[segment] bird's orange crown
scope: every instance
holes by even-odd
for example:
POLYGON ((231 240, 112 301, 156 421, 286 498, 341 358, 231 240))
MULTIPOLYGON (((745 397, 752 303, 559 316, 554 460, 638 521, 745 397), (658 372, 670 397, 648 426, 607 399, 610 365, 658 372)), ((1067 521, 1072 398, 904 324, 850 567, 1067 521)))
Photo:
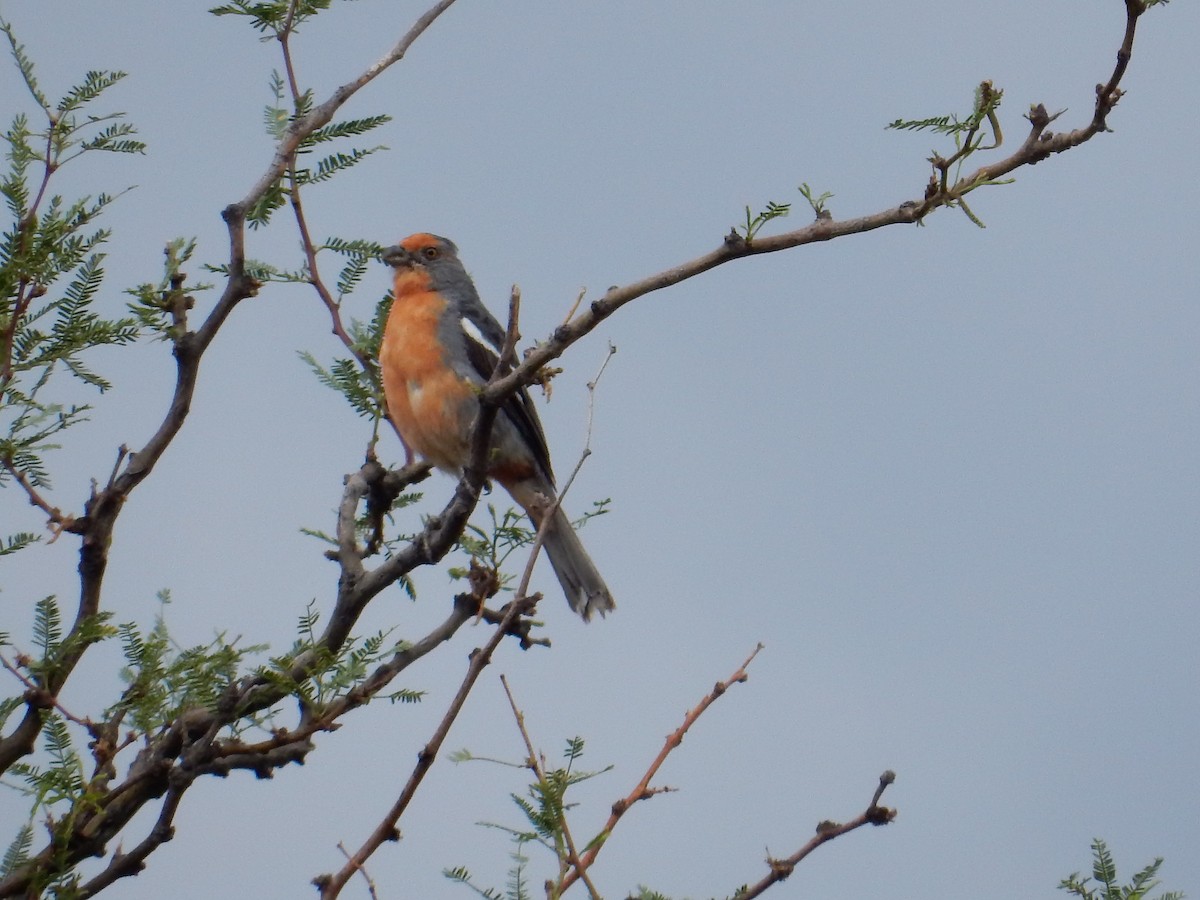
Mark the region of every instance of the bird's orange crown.
POLYGON ((411 253, 415 253, 425 248, 438 246, 442 241, 437 236, 427 233, 417 233, 404 238, 399 245, 411 253))

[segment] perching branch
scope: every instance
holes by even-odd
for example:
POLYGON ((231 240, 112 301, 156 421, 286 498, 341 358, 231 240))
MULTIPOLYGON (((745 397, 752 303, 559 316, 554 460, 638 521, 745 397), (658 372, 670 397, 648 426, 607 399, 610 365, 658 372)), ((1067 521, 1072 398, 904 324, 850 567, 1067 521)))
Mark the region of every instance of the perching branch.
MULTIPOLYGON (((87 499, 83 515, 69 523, 69 531, 81 535, 79 604, 71 629, 62 645, 67 648, 58 656, 40 691, 27 693, 25 714, 14 730, 0 740, 0 772, 33 750, 44 710, 54 706, 58 694, 92 640, 79 638, 100 610, 101 592, 116 522, 131 492, 148 476, 181 429, 189 413, 203 355, 238 303, 256 293, 259 284, 246 273, 245 232, 246 213, 282 175, 303 140, 329 121, 351 96, 403 57, 411 45, 455 0, 439 0, 409 30, 390 51, 354 80, 336 89, 330 98, 287 128, 269 167, 241 201, 228 205, 222 214, 227 226, 229 242, 228 277, 222 294, 197 330, 173 335, 176 381, 169 407, 160 425, 141 449, 129 455, 127 465, 87 499)), ((180 722, 138 757, 164 767, 162 774, 148 780, 136 761, 130 775, 143 789, 123 792, 119 801, 83 818, 96 825, 87 840, 68 847, 65 855, 57 848, 46 848, 60 861, 70 865, 101 850, 142 805, 167 790, 166 773, 171 771, 171 760, 182 748, 189 730, 180 722)), ((19 867, 0 883, 0 897, 22 893, 36 875, 43 853, 19 867)), ((483 480, 481 471, 456 497, 463 522, 474 504, 460 494, 476 494, 483 480)), ((231 707, 227 716, 212 716, 208 732, 215 736, 215 730, 236 715, 231 707)), ((430 544, 450 548, 454 538, 439 531, 430 544)), ((119 866, 118 876, 132 873, 119 866)))
POLYGON ((55 529, 55 539, 64 525, 69 525, 71 521, 71 516, 64 516, 60 509, 51 505, 41 494, 23 471, 18 468, 9 460, 5 458, 0 458, 0 464, 13 478, 26 494, 30 505, 39 509, 46 515, 48 523, 55 529))
MULTIPOLYGON (((1091 121, 1082 128, 1054 135, 1047 128, 1056 118, 1041 103, 1030 109, 1030 132, 1015 153, 954 181, 937 182, 920 198, 868 216, 837 221, 824 217, 804 228, 771 237, 729 235, 720 246, 701 257, 608 292, 561 326, 511 371, 498 369, 482 392, 470 463, 443 513, 429 521, 419 538, 373 570, 367 570, 353 528, 359 504, 382 479, 397 475, 365 467, 349 479, 340 509, 336 555, 341 568, 336 607, 319 644, 334 653, 344 645, 367 602, 415 568, 440 561, 455 544, 483 489, 490 432, 499 404, 522 386, 537 382, 545 366, 626 303, 734 260, 872 230, 888 225, 919 222, 939 207, 960 204, 965 194, 1010 172, 1078 146, 1108 128, 1106 121, 1122 94, 1119 86, 1130 60, 1137 21, 1148 5, 1140 0, 1126 0, 1126 30, 1112 75, 1099 87, 1091 121)), ((459 603, 447 621, 406 651, 400 651, 333 707, 308 714, 300 727, 253 746, 217 738, 222 728, 242 717, 275 704, 287 691, 252 677, 233 684, 217 709, 187 709, 160 734, 149 737, 122 782, 80 815, 44 851, 18 867, 0 885, 0 897, 27 893, 41 866, 68 864, 105 852, 107 845, 148 802, 164 797, 157 823, 133 851, 119 854, 81 890, 84 897, 141 868, 150 852, 173 835, 173 818, 183 793, 198 775, 244 768, 265 776, 281 765, 305 758, 312 733, 331 727, 338 716, 369 700, 407 666, 452 636, 465 620, 459 603)), ((304 140, 330 121, 346 100, 404 56, 411 45, 454 1, 441 0, 428 10, 384 57, 287 127, 265 172, 242 199, 224 209, 229 241, 228 277, 223 292, 196 330, 186 330, 186 319, 172 337, 177 377, 170 405, 153 436, 89 496, 83 515, 66 523, 66 530, 80 535, 80 597, 74 623, 51 673, 27 694, 25 715, 15 729, 0 741, 0 771, 31 751, 46 711, 56 707, 58 694, 90 642, 74 639, 100 611, 100 597, 116 522, 130 493, 147 478, 179 432, 189 413, 202 357, 237 305, 260 287, 246 272, 246 212, 289 171, 304 140)), ((382 842, 395 836, 395 825, 432 762, 474 681, 505 634, 534 603, 521 593, 501 616, 491 639, 472 661, 455 701, 419 758, 408 785, 377 830, 339 873, 321 885, 323 895, 334 896, 382 842)), ((882 781, 867 812, 843 825, 824 824, 816 836, 791 858, 771 862, 771 872, 747 898, 786 877, 797 862, 822 843, 863 824, 890 821, 895 812, 877 805, 887 781, 882 781)), ((722 683, 684 720, 630 796, 617 803, 603 833, 606 837, 630 805, 659 791, 649 783, 691 724, 729 685, 743 680, 752 655, 729 681, 722 683)), ((297 192, 293 206, 314 283, 322 293, 313 246, 297 192)), ((603 841, 579 856, 563 887, 584 876, 603 841)), ((300 679, 310 672, 312 657, 297 659, 292 673, 300 679)), ((327 287, 321 297, 333 316, 336 333, 341 321, 327 287)), ((58 513, 47 502, 37 503, 27 487, 26 494, 47 513, 58 513)), ((295 73, 288 65, 288 80, 295 90, 295 73)), ((182 277, 173 287, 184 297, 182 277)))

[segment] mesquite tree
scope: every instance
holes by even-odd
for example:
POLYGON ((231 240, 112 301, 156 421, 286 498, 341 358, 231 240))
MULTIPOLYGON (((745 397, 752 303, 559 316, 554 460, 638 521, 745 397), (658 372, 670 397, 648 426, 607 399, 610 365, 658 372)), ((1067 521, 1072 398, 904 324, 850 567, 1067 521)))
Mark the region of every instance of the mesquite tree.
MULTIPOLYGON (((104 291, 104 246, 119 237, 101 224, 116 195, 59 188, 65 171, 103 179, 103 153, 142 154, 136 123, 105 105, 123 71, 91 71, 60 98, 45 94, 18 34, 4 26, 16 73, 27 89, 28 109, 12 115, 5 137, 8 165, 1 185, 10 217, 0 244, 0 476, 5 506, 2 556, 37 553, 44 541, 70 542, 78 551, 78 597, 37 600, 31 631, 4 633, 1 655, 10 688, 0 707, 0 772, 29 792, 30 818, 14 825, 0 881, 0 896, 90 897, 153 864, 155 852, 169 839, 189 840, 175 823, 195 784, 242 769, 264 778, 319 751, 321 734, 355 726, 355 713, 371 701, 416 702, 422 695, 397 679, 446 647, 463 626, 481 621, 488 626, 403 785, 390 802, 365 808, 373 819, 333 872, 311 875, 321 897, 335 897, 397 831, 479 677, 504 641, 541 653, 549 644, 534 610, 554 602, 528 590, 540 539, 522 518, 489 502, 482 511, 489 434, 499 403, 518 390, 553 387, 554 363, 611 316, 643 297, 734 261, 925 220, 948 209, 981 226, 976 191, 1008 183, 1024 168, 1053 159, 1107 132, 1132 55, 1135 30, 1155 0, 1126 0, 1114 67, 1098 75, 1094 107, 1073 121, 1039 103, 1002 125, 1003 85, 981 80, 969 105, 956 113, 892 122, 894 130, 927 132, 937 144, 926 183, 869 215, 835 217, 826 192, 802 185, 803 225, 784 230, 794 204, 774 201, 746 213, 697 256, 575 302, 560 325, 519 354, 520 292, 507 299, 510 348, 480 396, 471 462, 446 506, 434 510, 414 488, 431 474, 418 458, 389 469, 378 446, 395 441, 382 404, 376 358, 390 297, 359 320, 344 313, 347 298, 371 283, 383 244, 360 236, 326 237, 306 205, 312 196, 383 149, 369 141, 389 114, 343 115, 351 97, 383 98, 379 83, 454 3, 441 0, 404 28, 389 53, 325 94, 301 82, 296 35, 318 29, 331 0, 233 1, 211 11, 243 23, 274 43, 278 69, 270 81, 265 123, 272 146, 252 184, 233 184, 221 210, 229 241, 223 258, 200 259, 195 240, 165 235, 164 269, 130 291, 121 311, 104 291), (281 285, 299 285, 311 292, 341 349, 337 354, 304 351, 315 377, 340 394, 364 423, 364 463, 345 477, 339 504, 326 523, 308 529, 338 571, 335 589, 295 612, 300 634, 290 648, 249 645, 221 637, 186 649, 173 641, 164 616, 150 623, 127 620, 106 576, 122 517, 172 444, 185 440, 206 353, 246 302, 281 285), (150 341, 174 358, 175 384, 152 429, 129 446, 96 449, 96 478, 87 496, 67 496, 53 485, 54 448, 69 441, 91 407, 62 402, 62 384, 75 379, 102 394, 109 387, 94 351, 150 341), (365 610, 392 586, 410 587, 414 571, 449 565, 458 585, 444 597, 445 619, 420 636, 399 641, 388 631, 361 633, 365 610), (121 658, 106 705, 83 711, 62 701, 63 689, 98 646, 119 646, 121 658), (295 259, 253 258, 253 235, 286 229, 300 248, 295 259)), ((570 739, 562 765, 548 761, 534 748, 517 698, 507 694, 524 743, 532 785, 519 804, 526 821, 509 832, 517 843, 510 894, 524 897, 531 870, 522 848, 542 843, 556 859, 545 893, 602 892, 589 871, 616 827, 638 802, 663 791, 657 772, 697 718, 746 676, 757 649, 676 722, 660 751, 595 832, 573 831, 567 792, 596 773, 581 769, 582 740, 570 739)), ((881 801, 894 773, 863 787, 870 800, 846 822, 827 822, 735 893, 744 898, 761 895, 821 844, 866 824, 887 825, 897 813, 881 801)), ((456 867, 447 876, 473 886, 471 873, 456 867)), ((340 481, 342 472, 313 472, 311 477, 340 481)), ((601 499, 584 519, 607 512, 601 499)), ((588 387, 597 390, 607 358, 588 387)))

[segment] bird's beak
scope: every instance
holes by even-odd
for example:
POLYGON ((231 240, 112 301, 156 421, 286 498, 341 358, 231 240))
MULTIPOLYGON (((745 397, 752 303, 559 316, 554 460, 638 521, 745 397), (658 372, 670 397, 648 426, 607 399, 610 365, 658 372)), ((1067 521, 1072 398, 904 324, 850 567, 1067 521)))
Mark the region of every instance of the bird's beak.
POLYGON ((395 245, 384 250, 381 256, 382 261, 387 265, 396 268, 412 266, 413 260, 411 254, 403 247, 399 245, 395 245))

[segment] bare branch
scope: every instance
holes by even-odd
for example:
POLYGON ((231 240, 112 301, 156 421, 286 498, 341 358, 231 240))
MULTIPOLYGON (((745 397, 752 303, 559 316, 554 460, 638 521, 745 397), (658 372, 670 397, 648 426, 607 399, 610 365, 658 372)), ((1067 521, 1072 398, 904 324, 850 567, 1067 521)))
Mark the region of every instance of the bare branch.
MULTIPOLYGON (((579 877, 584 883, 592 900, 601 900, 601 895, 589 878, 586 869, 582 867, 576 845, 570 830, 564 807, 560 805, 558 809, 558 824, 562 832, 566 853, 559 856, 560 869, 558 876, 560 883, 572 867, 580 872, 579 877)), ((525 744, 527 755, 527 765, 544 789, 549 788, 543 765, 539 761, 538 757, 526 728, 524 715, 517 705, 506 676, 501 674, 500 679, 503 686, 519 731, 525 744)))
POLYGON ((510 604, 501 623, 484 646, 472 652, 467 672, 456 694, 431 738, 418 754, 418 762, 398 798, 369 837, 336 874, 316 877, 313 883, 318 887, 322 900, 331 900, 339 895, 346 883, 385 842, 400 839, 397 824, 433 763, 468 695, 500 643, 509 631, 509 626, 519 618, 532 612, 541 595, 516 597, 510 604))
POLYGON ((815 836, 792 855, 784 859, 767 858, 770 872, 754 885, 736 894, 733 900, 751 900, 758 897, 773 885, 789 877, 796 865, 820 846, 844 834, 868 824, 884 825, 894 821, 898 810, 877 805, 884 791, 895 779, 895 773, 888 769, 880 776, 879 784, 869 805, 863 813, 844 823, 825 821, 818 824, 815 836))
POLYGON ((1107 83, 1098 87, 1096 109, 1087 127, 1053 135, 1045 129, 1055 118, 1039 103, 1028 113, 1031 129, 1023 144, 1009 157, 982 167, 943 190, 937 178, 922 198, 908 200, 894 207, 864 216, 840 220, 822 217, 804 227, 781 234, 747 240, 735 232, 728 234, 721 246, 700 256, 629 284, 610 288, 602 297, 555 329, 549 338, 527 353, 521 364, 503 378, 489 385, 483 394, 486 401, 497 402, 520 387, 537 381, 537 372, 626 304, 645 295, 683 282, 725 263, 759 254, 772 253, 894 225, 917 223, 940 207, 960 204, 965 193, 1023 167, 1080 145, 1107 128, 1106 117, 1121 96, 1119 85, 1130 58, 1137 19, 1146 10, 1142 0, 1126 0, 1127 14, 1125 34, 1116 66, 1107 83))
POLYGON ((94 896, 120 878, 139 874, 145 867, 145 859, 162 844, 173 839, 175 831, 173 822, 183 796, 184 786, 169 790, 154 824, 145 838, 127 853, 119 850, 115 853, 106 868, 80 888, 78 894, 81 900, 94 896))
POLYGON ((727 680, 718 683, 694 708, 688 711, 682 724, 668 736, 664 745, 639 782, 627 796, 613 804, 611 814, 600 833, 604 839, 593 841, 591 848, 584 853, 568 875, 562 881, 560 893, 564 893, 578 879, 583 877, 623 816, 632 805, 663 791, 649 787, 651 782, 672 751, 680 745, 686 733, 705 711, 733 685, 743 683, 748 680, 747 668, 764 646, 760 643, 727 680))
POLYGON ((0 467, 6 469, 26 494, 30 505, 34 506, 42 511, 47 517, 47 525, 54 533, 55 540, 62 530, 67 530, 73 521, 73 517, 63 514, 59 508, 53 506, 44 498, 26 475, 12 463, 10 459, 0 456, 0 467))
POLYGON ((41 708, 47 709, 53 708, 67 720, 86 729, 90 732, 95 728, 94 723, 89 719, 74 715, 64 707, 57 697, 51 694, 27 676, 14 664, 0 653, 0 666, 17 678, 25 689, 27 702, 41 708))
MULTIPOLYGON (((366 870, 364 866, 359 866, 358 870, 362 875, 367 884, 369 895, 373 900, 378 900, 377 888, 372 878, 366 870)), ((350 855, 343 842, 337 844, 338 848, 349 861, 350 855)))

